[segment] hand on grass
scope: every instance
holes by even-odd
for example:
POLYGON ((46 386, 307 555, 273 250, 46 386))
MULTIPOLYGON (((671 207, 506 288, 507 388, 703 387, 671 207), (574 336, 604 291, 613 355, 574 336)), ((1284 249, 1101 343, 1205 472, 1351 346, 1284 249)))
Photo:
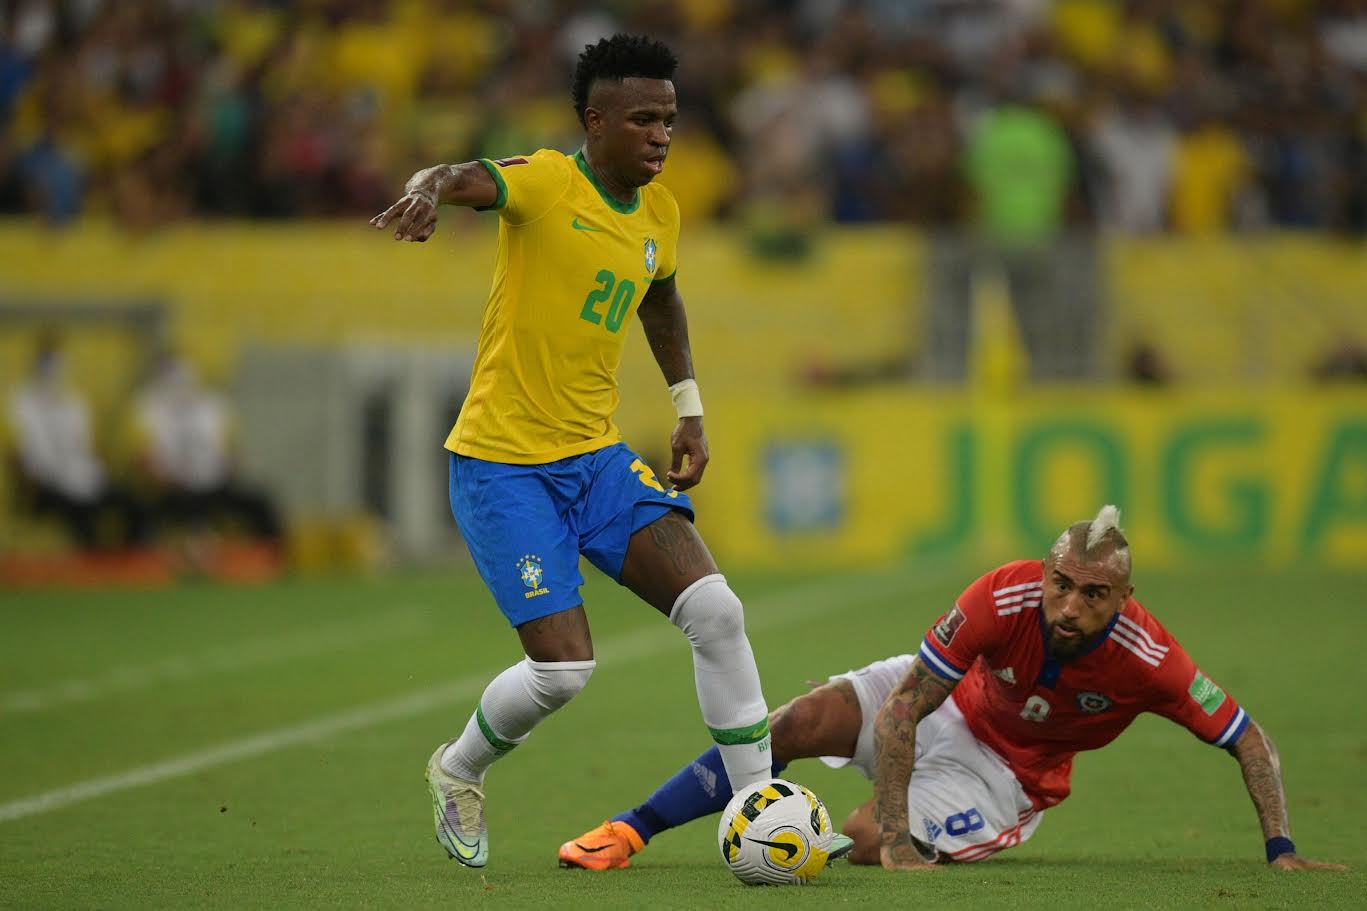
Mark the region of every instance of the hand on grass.
POLYGON ((1300 857, 1294 854, 1282 854, 1270 863, 1271 867, 1281 870, 1294 871, 1299 870, 1345 872, 1348 868, 1342 864, 1321 862, 1300 857))

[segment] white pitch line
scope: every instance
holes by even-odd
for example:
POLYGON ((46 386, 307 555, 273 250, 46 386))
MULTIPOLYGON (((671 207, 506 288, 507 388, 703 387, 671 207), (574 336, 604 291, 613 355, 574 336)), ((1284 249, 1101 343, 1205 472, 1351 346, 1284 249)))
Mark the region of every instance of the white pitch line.
MULTIPOLYGON (((190 775, 203 770, 335 735, 421 715, 476 696, 495 672, 466 676, 452 683, 421 689, 399 697, 264 732, 116 774, 87 780, 0 805, 0 823, 22 819, 114 793, 190 775)), ((838 614, 856 605, 895 593, 912 596, 938 582, 939 573, 907 579, 904 575, 873 576, 847 575, 805 587, 752 599, 747 608, 749 633, 831 612, 833 622, 849 622, 838 614)), ((678 632, 662 623, 652 629, 623 634, 601 643, 597 651, 610 661, 638 661, 680 645, 678 632)))
POLYGON ((274 637, 206 650, 202 653, 173 655, 149 664, 117 667, 96 677, 69 680, 38 689, 18 690, 0 694, 0 715, 35 712, 61 705, 90 701, 114 695, 136 691, 172 681, 183 681, 214 673, 231 673, 255 667, 315 656, 377 641, 407 636, 425 627, 426 611, 410 608, 333 626, 322 632, 299 633, 286 638, 274 637))
POLYGON ((113 793, 189 775, 206 769, 340 733, 369 727, 392 720, 414 716, 478 693, 488 678, 466 677, 453 684, 416 691, 405 696, 229 742, 114 775, 93 779, 0 805, 0 823, 40 814, 113 793))

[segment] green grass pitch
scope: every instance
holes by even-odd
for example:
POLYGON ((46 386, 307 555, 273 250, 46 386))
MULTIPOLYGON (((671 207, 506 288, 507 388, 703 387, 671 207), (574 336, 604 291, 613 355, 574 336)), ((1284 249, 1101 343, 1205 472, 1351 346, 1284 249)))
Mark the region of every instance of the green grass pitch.
MULTIPOLYGON (((1367 902, 1367 724, 1364 717, 1367 575, 1226 567, 1186 572, 1145 572, 1140 564, 1138 595, 1273 736, 1281 750, 1295 838, 1303 855, 1350 864, 1349 874, 1280 874, 1265 867, 1257 823, 1234 760, 1164 720, 1145 716, 1113 746, 1077 759, 1073 798, 1048 814, 1033 840, 988 862, 910 876, 838 864, 804 889, 748 889, 726 874, 715 847, 715 817, 658 837, 630 870, 601 874, 557 869, 557 845, 638 799, 708 744, 695 702, 688 652, 677 630, 596 574, 585 590, 600 664, 590 687, 488 776, 491 864, 480 873, 447 861, 433 839, 423 766, 435 744, 459 731, 485 682, 521 654, 476 577, 461 574, 293 581, 255 590, 189 586, 156 593, 0 593, 0 908, 639 908, 901 906, 1230 908, 1363 907, 1367 902)), ((811 578, 734 574, 771 706, 803 691, 806 681, 914 648, 927 625, 982 568, 911 567, 811 578)), ((821 794, 838 821, 870 792, 864 779, 805 760, 785 773, 821 794)))

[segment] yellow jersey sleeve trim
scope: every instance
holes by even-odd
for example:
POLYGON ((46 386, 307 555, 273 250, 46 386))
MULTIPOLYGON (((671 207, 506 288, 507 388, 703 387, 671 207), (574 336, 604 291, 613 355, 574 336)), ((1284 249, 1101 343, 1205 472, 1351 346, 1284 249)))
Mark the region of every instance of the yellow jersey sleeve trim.
POLYGON ((495 200, 491 205, 475 207, 476 211, 500 210, 506 205, 508 198, 508 186, 497 168, 490 159, 477 159, 489 172, 497 187, 497 195, 495 200))
POLYGON ((652 286, 663 282, 673 280, 677 273, 677 269, 668 274, 668 275, 652 279, 651 284, 652 286))

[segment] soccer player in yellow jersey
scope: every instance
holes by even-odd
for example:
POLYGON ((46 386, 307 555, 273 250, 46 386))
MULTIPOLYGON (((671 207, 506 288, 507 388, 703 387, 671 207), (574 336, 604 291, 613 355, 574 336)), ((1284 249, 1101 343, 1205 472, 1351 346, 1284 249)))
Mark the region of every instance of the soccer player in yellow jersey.
POLYGON ((425 241, 435 229, 439 203, 496 211, 501 221, 495 278, 484 317, 469 395, 450 437, 450 504, 482 577, 519 637, 526 657, 490 682, 461 735, 436 749, 427 766, 438 843, 465 866, 484 866, 488 852, 483 783, 486 770, 584 687, 596 663, 580 591, 580 554, 669 618, 690 642, 701 711, 735 789, 771 776, 767 713, 739 599, 733 594, 694 527, 687 489, 700 482, 708 456, 682 301, 675 282, 679 208, 667 189, 650 183, 664 166, 677 107, 672 77, 678 62, 666 46, 643 37, 617 35, 584 48, 574 74, 573 99, 586 135, 583 147, 571 156, 545 149, 526 156, 431 167, 412 176, 401 199, 370 223, 402 240, 425 241), (632 313, 637 313, 679 413, 666 486, 621 440, 612 418, 618 402, 616 372, 632 313))

